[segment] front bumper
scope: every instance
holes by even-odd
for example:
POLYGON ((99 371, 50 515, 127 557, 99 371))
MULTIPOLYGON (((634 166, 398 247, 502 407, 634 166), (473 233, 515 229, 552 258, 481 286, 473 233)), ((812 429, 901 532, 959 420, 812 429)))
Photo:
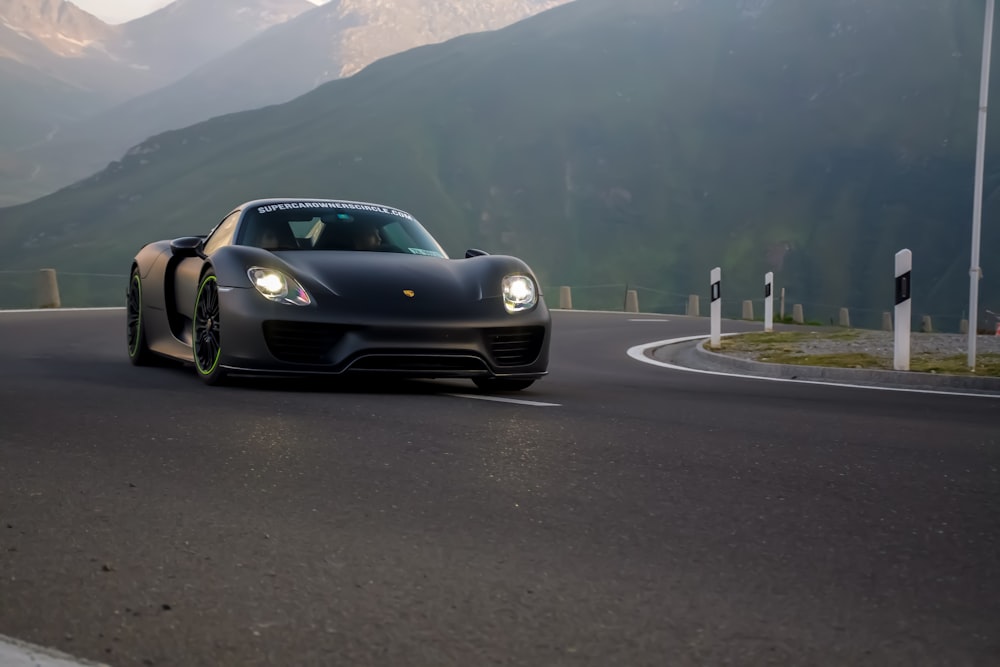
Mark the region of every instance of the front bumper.
POLYGON ((221 364, 230 370, 251 372, 329 374, 353 372, 388 373, 413 377, 476 377, 539 378, 547 373, 552 318, 542 300, 532 312, 506 314, 499 299, 484 299, 467 306, 448 308, 438 304, 423 312, 396 307, 382 307, 376 303, 351 303, 343 300, 305 307, 277 304, 264 299, 253 288, 224 288, 220 289, 221 364))

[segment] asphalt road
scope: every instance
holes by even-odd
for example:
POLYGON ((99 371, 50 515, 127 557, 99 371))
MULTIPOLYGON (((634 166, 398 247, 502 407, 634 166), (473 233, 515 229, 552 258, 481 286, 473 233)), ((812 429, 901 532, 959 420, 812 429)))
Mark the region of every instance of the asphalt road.
POLYGON ((707 331, 707 320, 567 312, 555 312, 551 376, 513 397, 553 406, 476 400, 471 382, 394 382, 385 384, 257 382, 218 388, 203 387, 190 368, 131 368, 124 355, 124 311, 0 314, 0 633, 112 665, 997 665, 1000 654, 1000 401, 703 376, 648 366, 625 355, 629 346, 707 331))

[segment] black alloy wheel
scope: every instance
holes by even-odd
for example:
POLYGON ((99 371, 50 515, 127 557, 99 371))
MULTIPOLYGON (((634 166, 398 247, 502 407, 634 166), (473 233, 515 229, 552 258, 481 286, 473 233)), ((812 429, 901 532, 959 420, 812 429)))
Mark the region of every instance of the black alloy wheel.
POLYGON ((220 365, 221 352, 219 291, 215 274, 209 271, 202 279, 198 291, 193 319, 193 331, 192 348, 196 369, 200 378, 209 385, 219 384, 226 378, 226 370, 220 365))
POLYGON ((134 365, 139 366, 148 365, 151 360, 152 354, 147 345, 146 341, 142 307, 142 286, 138 268, 131 273, 126 299, 126 319, 127 349, 130 362, 134 365))

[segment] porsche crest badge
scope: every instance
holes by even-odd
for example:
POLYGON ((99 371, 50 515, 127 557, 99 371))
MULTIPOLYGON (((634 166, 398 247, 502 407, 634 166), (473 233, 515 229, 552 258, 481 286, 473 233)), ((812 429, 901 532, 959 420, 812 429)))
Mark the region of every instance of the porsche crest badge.
POLYGON ((404 295, 410 298, 414 298, 415 294, 414 290, 408 289, 406 289, 402 291, 404 295))

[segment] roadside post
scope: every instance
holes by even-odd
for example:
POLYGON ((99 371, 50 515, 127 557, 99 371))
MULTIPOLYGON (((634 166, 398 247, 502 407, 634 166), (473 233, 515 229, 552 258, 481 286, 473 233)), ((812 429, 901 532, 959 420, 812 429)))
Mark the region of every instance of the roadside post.
POLYGON ((910 346, 912 305, 911 304, 911 286, 912 254, 909 249, 903 249, 895 254, 895 301, 894 350, 894 370, 910 371, 910 346))
POLYGON ((710 274, 711 290, 711 294, 710 298, 711 302, 710 309, 711 322, 710 326, 711 336, 711 347, 718 350, 721 346, 721 267, 716 267, 711 270, 710 274))
POLYGON ((769 332, 773 331, 773 316, 774 312, 773 305, 773 272, 767 272, 765 275, 765 284, 764 295, 765 299, 764 310, 764 328, 765 332, 769 332))

